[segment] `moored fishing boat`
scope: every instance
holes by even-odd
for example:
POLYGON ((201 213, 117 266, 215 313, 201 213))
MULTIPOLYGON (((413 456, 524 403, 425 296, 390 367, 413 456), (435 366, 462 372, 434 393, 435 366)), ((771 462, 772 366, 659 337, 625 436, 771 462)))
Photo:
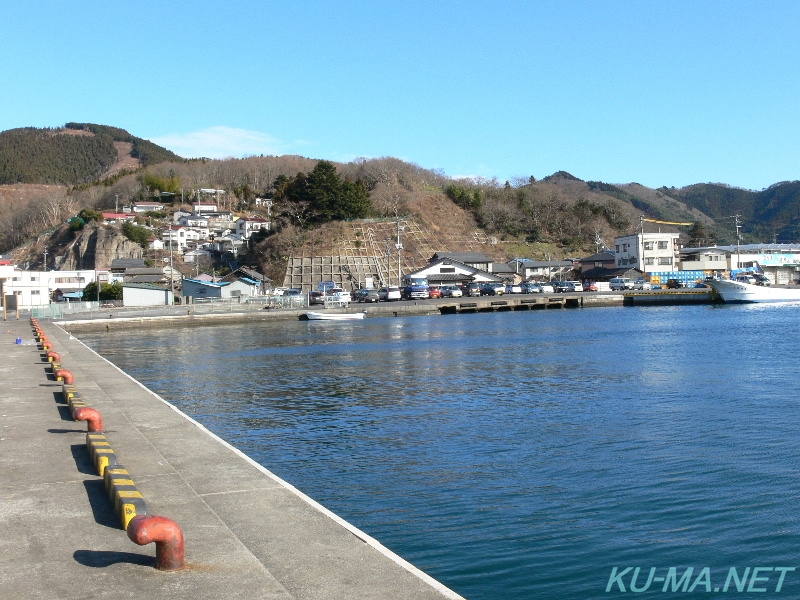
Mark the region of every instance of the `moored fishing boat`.
POLYGON ((727 303, 760 303, 783 302, 800 302, 800 288, 792 288, 756 285, 739 281, 723 280, 712 280, 707 282, 721 299, 727 303))
POLYGON ((366 316, 366 312, 348 313, 326 313, 307 311, 305 314, 308 320, 349 320, 364 319, 366 316))

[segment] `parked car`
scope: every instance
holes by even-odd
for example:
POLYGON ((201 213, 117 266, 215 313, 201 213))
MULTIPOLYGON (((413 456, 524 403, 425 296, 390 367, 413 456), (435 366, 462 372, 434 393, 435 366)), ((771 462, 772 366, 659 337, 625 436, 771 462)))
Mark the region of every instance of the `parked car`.
POLYGON ((519 294, 523 293, 521 286, 518 284, 508 284, 505 288, 505 292, 503 293, 512 294, 519 294))
POLYGON ((492 295, 490 296, 498 295, 502 295, 506 289, 502 284, 486 283, 481 286, 481 295, 492 295))
POLYGON ((293 288, 286 290, 283 295, 286 296, 302 296, 303 294, 302 290, 297 288, 293 288))
POLYGON ((573 291, 570 284, 565 281, 550 281, 551 284, 555 292, 563 293, 566 292, 573 291))
POLYGON ((769 286, 770 286, 772 282, 769 278, 762 274, 756 274, 755 277, 756 281, 756 285, 769 286))
POLYGON ((592 282, 588 283, 585 283, 583 287, 585 292, 595 292, 599 291, 599 288, 596 283, 592 282))
POLYGON ((524 283, 521 286, 524 293, 528 294, 533 293, 542 293, 542 288, 539 284, 532 282, 524 283))
POLYGON ((325 298, 327 302, 334 302, 339 303, 348 304, 353 301, 350 292, 343 289, 344 288, 332 288, 327 291, 325 298))
POLYGON ((638 278, 634 283, 634 289, 641 290, 652 290, 652 284, 644 278, 638 278))
POLYGON ((582 292, 584 291, 583 284, 579 281, 567 281, 566 283, 570 285, 572 289, 569 291, 578 292, 582 292))
POLYGON ((380 298, 377 291, 372 288, 364 288, 366 289, 361 289, 356 292, 355 298, 357 302, 378 302, 380 298))
POLYGON ((615 277, 610 280, 609 283, 610 289, 613 291, 620 291, 628 289, 634 289, 634 282, 631 278, 615 277))
POLYGON ((314 290, 309 292, 309 305, 324 304, 324 294, 322 291, 314 290))
POLYGON ((539 284, 538 284, 541 289, 542 294, 543 293, 553 293, 555 292, 555 288, 553 286, 550 282, 543 282, 539 284))
POLYGON ((429 298, 441 298, 442 296, 442 291, 440 287, 436 286, 433 286, 429 288, 429 298))
POLYGON ((467 283, 463 290, 464 295, 473 297, 481 295, 481 288, 480 284, 472 282, 474 283, 467 283))
POLYGON ((382 301, 397 301, 401 299, 401 292, 399 287, 395 286, 387 286, 379 289, 378 291, 379 299, 382 301))
POLYGON ((684 287, 684 284, 682 283, 677 279, 669 279, 666 285, 667 289, 678 289, 684 287))
POLYGON ((462 297, 463 293, 460 287, 456 286, 446 286, 441 288, 442 296, 451 298, 462 297))

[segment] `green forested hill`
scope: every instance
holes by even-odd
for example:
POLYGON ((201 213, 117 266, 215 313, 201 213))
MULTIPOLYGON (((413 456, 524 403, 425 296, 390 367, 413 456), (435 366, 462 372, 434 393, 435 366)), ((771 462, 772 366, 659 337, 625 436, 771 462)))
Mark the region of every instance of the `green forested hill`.
POLYGON ((56 130, 24 128, 11 130, 0 133, 0 183, 5 184, 23 183, 48 184, 76 184, 85 183, 98 178, 116 162, 117 154, 112 138, 108 136, 87 136, 57 135, 56 130))
POLYGON ((149 141, 134 136, 123 129, 110 126, 71 122, 66 124, 66 129, 77 130, 83 130, 91 132, 98 136, 110 136, 114 141, 129 142, 133 144, 131 156, 138 158, 145 167, 164 162, 182 162, 182 158, 172 152, 149 141))
POLYGON ((739 215, 742 225, 742 230, 750 241, 770 242, 774 240, 780 242, 794 242, 800 239, 800 181, 788 181, 775 184, 761 191, 748 190, 717 184, 697 184, 679 189, 660 188, 660 191, 690 206, 698 209, 716 220, 732 222, 732 217, 739 215))
POLYGON ((114 141, 130 142, 132 146, 131 156, 138 159, 143 166, 168 161, 182 161, 180 157, 150 142, 132 136, 124 130, 100 125, 68 123, 66 129, 36 128, 20 128, 0 132, 0 184, 48 184, 79 185, 97 180, 117 162, 118 156, 114 141))

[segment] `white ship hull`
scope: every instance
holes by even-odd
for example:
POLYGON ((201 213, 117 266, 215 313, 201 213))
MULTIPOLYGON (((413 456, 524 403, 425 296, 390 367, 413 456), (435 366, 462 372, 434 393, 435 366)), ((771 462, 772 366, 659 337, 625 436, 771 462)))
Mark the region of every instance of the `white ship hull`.
POLYGON ((754 285, 735 281, 723 280, 713 280, 708 282, 725 303, 759 303, 782 302, 800 302, 800 288, 790 288, 754 285))

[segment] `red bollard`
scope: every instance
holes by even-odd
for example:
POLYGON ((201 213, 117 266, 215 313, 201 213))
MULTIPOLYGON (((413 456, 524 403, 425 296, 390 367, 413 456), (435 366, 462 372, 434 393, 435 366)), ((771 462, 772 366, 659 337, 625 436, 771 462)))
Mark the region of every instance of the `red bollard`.
POLYGON ((93 408, 87 407, 77 407, 73 412, 73 418, 77 421, 87 421, 87 432, 103 432, 103 421, 100 412, 93 408))
POLYGON ((58 353, 54 351, 50 350, 46 353, 47 359, 48 357, 48 362, 61 362, 61 358, 59 353, 58 353))
POLYGON ((74 383, 74 376, 69 370, 65 369, 57 369, 53 372, 57 379, 63 379, 64 383, 70 385, 74 383))
POLYGON ((46 351, 47 350, 53 350, 53 348, 52 344, 46 341, 42 343, 42 349, 46 351))
POLYGON ((179 570, 185 568, 185 556, 184 537, 181 529, 175 522, 165 517, 144 515, 137 515, 128 523, 127 534, 130 540, 139 545, 145 545, 152 542, 156 542, 156 569, 167 571, 179 570))

